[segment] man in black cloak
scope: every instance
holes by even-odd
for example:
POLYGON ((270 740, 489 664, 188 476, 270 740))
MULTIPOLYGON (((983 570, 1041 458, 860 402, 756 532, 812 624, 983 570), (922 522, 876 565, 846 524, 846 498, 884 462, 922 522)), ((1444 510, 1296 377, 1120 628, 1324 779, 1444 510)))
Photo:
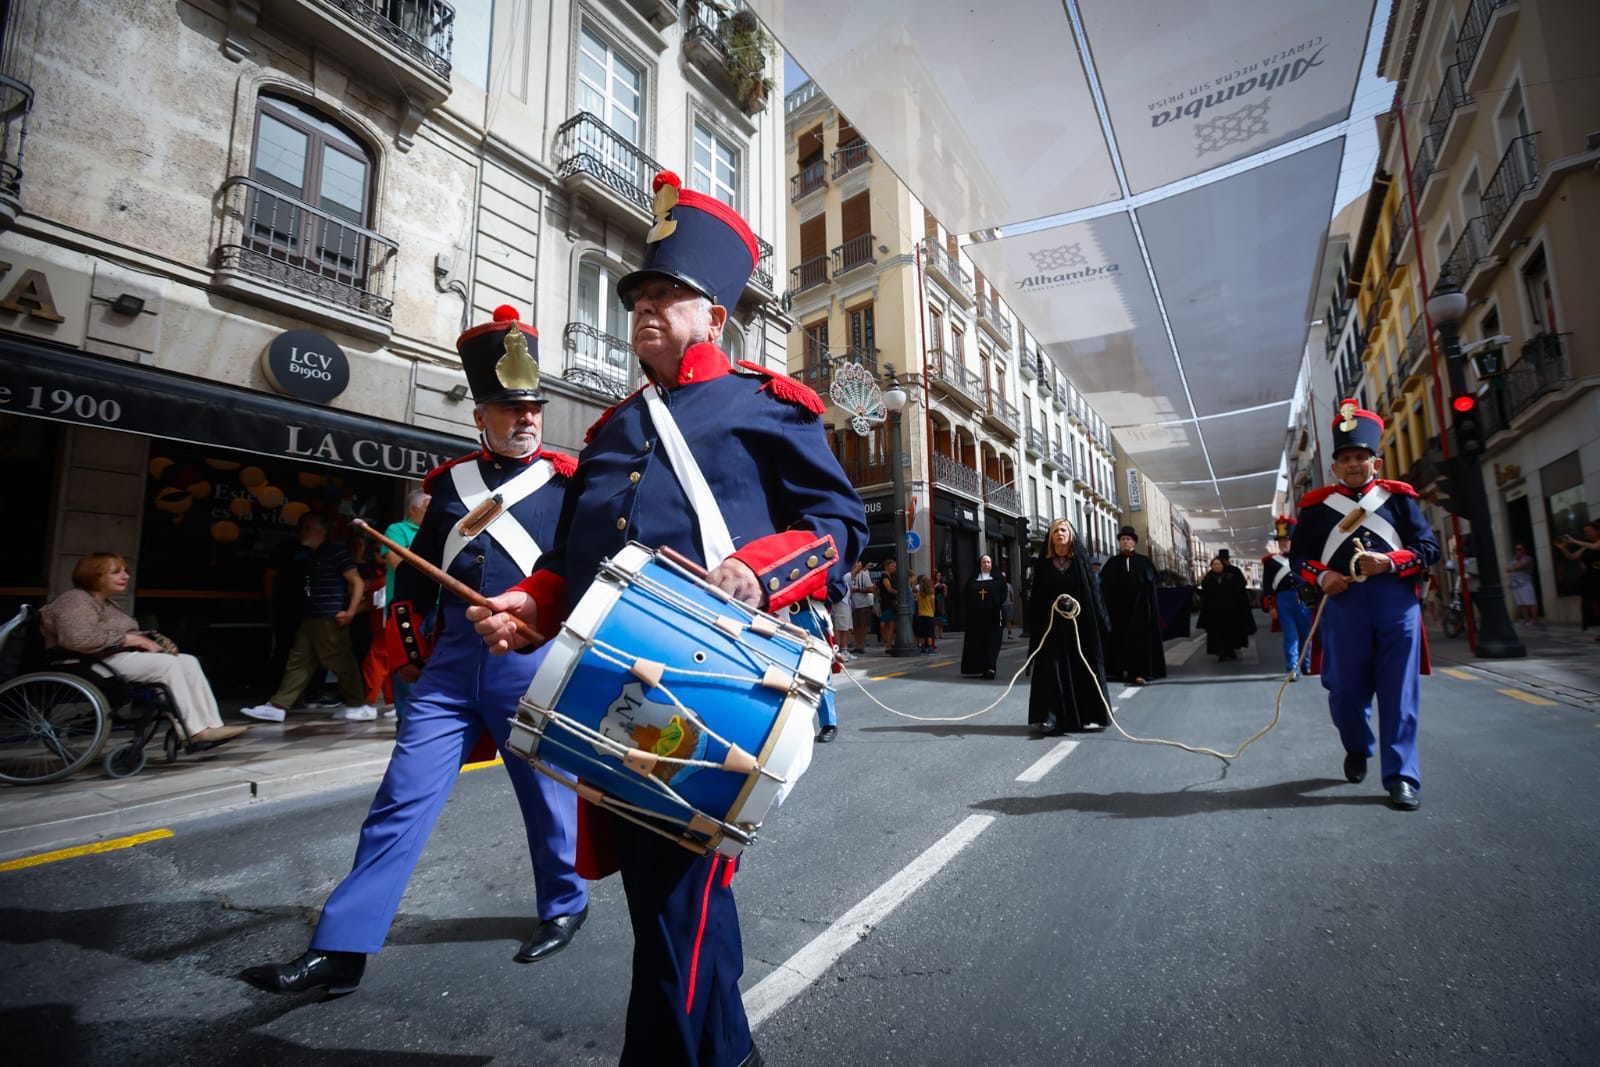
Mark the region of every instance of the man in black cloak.
POLYGON ((1131 526, 1123 526, 1118 535, 1119 554, 1104 564, 1099 574, 1100 587, 1111 622, 1111 637, 1107 647, 1107 675, 1135 685, 1144 685, 1152 679, 1164 678, 1167 674, 1156 602, 1156 571, 1150 558, 1136 552, 1137 534, 1131 526))

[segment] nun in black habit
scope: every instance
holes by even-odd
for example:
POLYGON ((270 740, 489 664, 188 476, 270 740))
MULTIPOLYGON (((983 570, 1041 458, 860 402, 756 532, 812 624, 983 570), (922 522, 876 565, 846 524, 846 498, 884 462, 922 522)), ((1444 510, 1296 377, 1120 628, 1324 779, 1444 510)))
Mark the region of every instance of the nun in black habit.
POLYGON ((1074 731, 1103 729, 1108 722, 1103 649, 1110 625, 1086 556, 1077 555, 1074 529, 1066 519, 1056 519, 1050 526, 1041 557, 1034 564, 1027 606, 1027 633, 1031 652, 1038 650, 1030 665, 1029 723, 1052 736, 1074 731), (1054 602, 1064 593, 1080 605, 1076 619, 1069 619, 1053 613, 1054 602))
POLYGON ((963 675, 979 674, 986 679, 994 679, 1003 635, 1002 605, 1005 598, 1005 583, 992 572, 992 559, 986 555, 981 558, 979 571, 966 585, 963 591, 963 622, 965 629, 960 670, 963 675))

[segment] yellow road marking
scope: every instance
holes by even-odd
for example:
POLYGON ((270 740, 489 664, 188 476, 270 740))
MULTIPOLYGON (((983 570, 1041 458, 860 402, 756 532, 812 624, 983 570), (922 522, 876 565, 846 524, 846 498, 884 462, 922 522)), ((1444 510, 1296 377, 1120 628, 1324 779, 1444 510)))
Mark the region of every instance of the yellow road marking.
POLYGON ((464 773, 503 764, 503 757, 497 755, 495 759, 466 764, 461 767, 460 773, 464 773))
POLYGON ((1499 689, 1498 692, 1537 706, 1559 706, 1558 702, 1549 700, 1515 689, 1499 689))
POLYGON ((910 672, 905 671, 893 672, 874 676, 870 676, 870 680, 881 680, 891 678, 902 677, 910 672))
POLYGON ((172 831, 165 828, 140 834, 21 858, 0 864, 0 872, 16 870, 86 855, 114 851, 173 836, 172 831))
POLYGON ((1474 675, 1464 671, 1453 668, 1441 668, 1441 673, 1463 680, 1477 680, 1474 675))

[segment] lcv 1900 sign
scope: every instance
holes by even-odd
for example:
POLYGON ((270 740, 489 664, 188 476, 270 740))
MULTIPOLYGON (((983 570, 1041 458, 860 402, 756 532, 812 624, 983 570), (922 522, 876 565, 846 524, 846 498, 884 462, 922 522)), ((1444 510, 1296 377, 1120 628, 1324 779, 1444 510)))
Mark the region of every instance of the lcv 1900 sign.
POLYGON ((270 385, 279 393, 312 402, 327 403, 341 394, 349 384, 350 370, 348 358, 334 341, 316 331, 303 329, 288 331, 276 337, 262 354, 262 369, 270 385))

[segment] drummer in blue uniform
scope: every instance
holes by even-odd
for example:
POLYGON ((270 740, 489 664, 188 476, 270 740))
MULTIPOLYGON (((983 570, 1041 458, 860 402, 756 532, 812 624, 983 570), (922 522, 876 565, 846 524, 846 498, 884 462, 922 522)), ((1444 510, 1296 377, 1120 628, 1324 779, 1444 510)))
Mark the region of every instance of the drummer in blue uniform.
MULTIPOLYGON (((677 550, 709 567, 709 582, 734 597, 774 612, 810 596, 844 596, 849 566, 863 551, 867 533, 863 505, 829 447, 817 395, 801 384, 748 362, 733 366, 716 343, 759 258, 756 238, 738 214, 715 199, 680 188, 678 177, 666 171, 655 178, 654 226, 648 235, 643 267, 620 280, 617 292, 633 315, 632 344, 650 381, 592 426, 568 493, 554 547, 527 581, 492 601, 497 614, 476 607, 469 612, 486 642, 499 651, 526 646, 514 629, 513 614, 550 636, 587 590, 601 561, 633 541, 677 550)), ((620 869, 635 934, 633 969, 622 1064, 722 1066, 759 1062, 737 986, 744 964, 731 883, 736 864, 720 854, 703 855, 584 803, 580 807, 579 869, 596 878, 620 869)))
POLYGON ((1438 544, 1417 503, 1415 489, 1403 482, 1378 479, 1383 421, 1375 414, 1345 399, 1333 423, 1333 485, 1307 493, 1300 503, 1299 521, 1291 543, 1290 562, 1329 599, 1320 621, 1321 677, 1329 696, 1331 715, 1346 750, 1344 769, 1349 782, 1362 782, 1376 740, 1383 782, 1393 807, 1409 811, 1419 807, 1420 774, 1417 750, 1419 674, 1429 671, 1417 582, 1439 556, 1438 544), (1373 698, 1377 698, 1380 728, 1375 739, 1370 723, 1373 698))
MULTIPOLYGON (((396 598, 389 621, 390 663, 403 663, 402 672, 418 672, 389 765, 360 834, 353 869, 328 898, 306 954, 289 963, 248 968, 241 978, 271 992, 298 992, 322 986, 337 995, 357 988, 368 956, 380 952, 407 882, 465 761, 490 758, 506 743, 510 718, 536 667, 529 657, 492 657, 463 616, 467 604, 403 563, 396 575, 396 598), (423 632, 433 630, 432 648, 423 632)), ((429 473, 423 485, 433 498, 410 549, 477 591, 496 592, 521 579, 552 543, 573 458, 544 450, 536 332, 520 323, 516 310, 503 305, 492 321, 464 332, 456 343, 473 394, 482 447, 429 473)), ((538 774, 521 758, 505 759, 525 824, 540 922, 514 959, 530 963, 566 947, 587 915, 587 885, 575 869, 576 797, 569 789, 538 774)))
POLYGON ((1270 536, 1274 542, 1276 551, 1262 558, 1262 606, 1281 629, 1286 666, 1292 682, 1298 680, 1303 642, 1308 638, 1311 622, 1311 609, 1299 596, 1300 581, 1288 558, 1296 524, 1296 519, 1281 515, 1275 520, 1270 536))

